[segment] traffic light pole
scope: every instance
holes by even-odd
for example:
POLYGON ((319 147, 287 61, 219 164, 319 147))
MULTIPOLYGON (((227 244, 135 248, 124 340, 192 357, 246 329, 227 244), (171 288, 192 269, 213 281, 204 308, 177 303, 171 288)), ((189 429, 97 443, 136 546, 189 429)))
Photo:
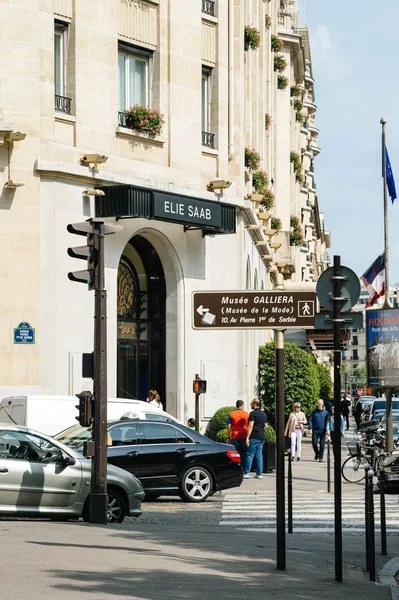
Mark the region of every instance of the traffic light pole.
POLYGON ((280 330, 275 330, 276 374, 276 526, 276 535, 277 565, 277 570, 286 570, 286 547, 285 524, 285 472, 284 461, 285 449, 284 426, 284 331, 280 330))
POLYGON ((94 455, 92 459, 92 470, 90 504, 90 514, 89 519, 91 523, 107 524, 107 506, 108 502, 107 489, 107 328, 107 295, 105 287, 104 223, 93 221, 93 225, 98 245, 98 277, 95 283, 94 332, 94 414, 93 437, 95 444, 94 455))

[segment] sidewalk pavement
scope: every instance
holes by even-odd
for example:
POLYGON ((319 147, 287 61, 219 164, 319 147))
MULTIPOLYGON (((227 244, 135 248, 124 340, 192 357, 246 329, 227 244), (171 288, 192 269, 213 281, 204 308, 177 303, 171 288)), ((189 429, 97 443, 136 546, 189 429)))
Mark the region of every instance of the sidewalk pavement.
MULTIPOLYGON (((1 559, 2 567, 0 600, 7 600, 220 600, 265 600, 274 596, 280 600, 319 600, 324 597, 330 600, 389 600, 395 597, 396 590, 369 582, 363 570, 365 559, 365 541, 362 535, 345 535, 343 547, 344 570, 342 583, 334 582, 334 536, 326 534, 286 535, 286 571, 276 571, 276 535, 260 531, 241 531, 231 528, 212 526, 200 527, 190 524, 190 513, 194 515, 201 507, 189 505, 185 509, 188 526, 184 529, 176 525, 152 525, 139 520, 118 525, 96 526, 78 522, 60 523, 44 521, 25 521, 0 520, 1 559)), ((303 461, 294 469, 294 489, 308 489, 310 493, 326 489, 326 463, 316 463, 306 439, 304 446, 303 461)), ((380 557, 378 540, 376 546, 377 572, 386 564, 385 582, 393 585, 393 577, 399 569, 399 536, 388 536, 388 557, 380 557)), ((274 494, 275 474, 268 474, 261 480, 246 480, 235 494, 274 494)))

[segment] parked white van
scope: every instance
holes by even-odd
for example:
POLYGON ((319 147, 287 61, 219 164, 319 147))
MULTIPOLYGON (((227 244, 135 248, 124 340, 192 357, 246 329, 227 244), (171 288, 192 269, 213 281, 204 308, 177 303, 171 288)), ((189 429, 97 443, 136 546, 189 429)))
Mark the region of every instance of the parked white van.
MULTIPOLYGON (((15 396, 3 398, 0 404, 0 422, 11 423, 26 426, 48 435, 52 436, 75 424, 78 413, 76 406, 80 400, 75 396, 43 395, 28 395, 26 396, 15 396)), ((107 404, 107 420, 119 420, 124 414, 129 413, 129 418, 160 420, 171 420, 178 422, 173 416, 146 402, 134 399, 109 398, 107 404)))

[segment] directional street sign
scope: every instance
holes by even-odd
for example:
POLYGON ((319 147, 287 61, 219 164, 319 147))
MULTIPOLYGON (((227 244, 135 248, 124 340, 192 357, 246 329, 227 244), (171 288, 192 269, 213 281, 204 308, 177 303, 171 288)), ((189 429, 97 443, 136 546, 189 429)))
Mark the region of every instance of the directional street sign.
POLYGON ((316 293, 308 291, 219 291, 215 292, 193 292, 193 329, 255 329, 259 328, 282 329, 292 328, 313 329, 316 310, 316 293))
MULTIPOLYGON (((341 329, 363 329, 364 326, 363 321, 363 313, 359 312, 346 312, 341 314, 341 329)), ((320 330, 327 329, 333 329, 334 325, 332 314, 328 313, 319 313, 315 315, 315 328, 320 330)))

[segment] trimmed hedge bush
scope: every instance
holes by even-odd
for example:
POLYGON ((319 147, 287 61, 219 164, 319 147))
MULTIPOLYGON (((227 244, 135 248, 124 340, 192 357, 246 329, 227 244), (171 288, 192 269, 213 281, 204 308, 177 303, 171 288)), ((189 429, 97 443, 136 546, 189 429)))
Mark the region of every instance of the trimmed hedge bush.
POLYGON ((226 406, 222 407, 216 411, 211 420, 210 429, 216 434, 221 430, 227 428, 227 423, 228 417, 231 412, 235 410, 236 406, 226 406))

